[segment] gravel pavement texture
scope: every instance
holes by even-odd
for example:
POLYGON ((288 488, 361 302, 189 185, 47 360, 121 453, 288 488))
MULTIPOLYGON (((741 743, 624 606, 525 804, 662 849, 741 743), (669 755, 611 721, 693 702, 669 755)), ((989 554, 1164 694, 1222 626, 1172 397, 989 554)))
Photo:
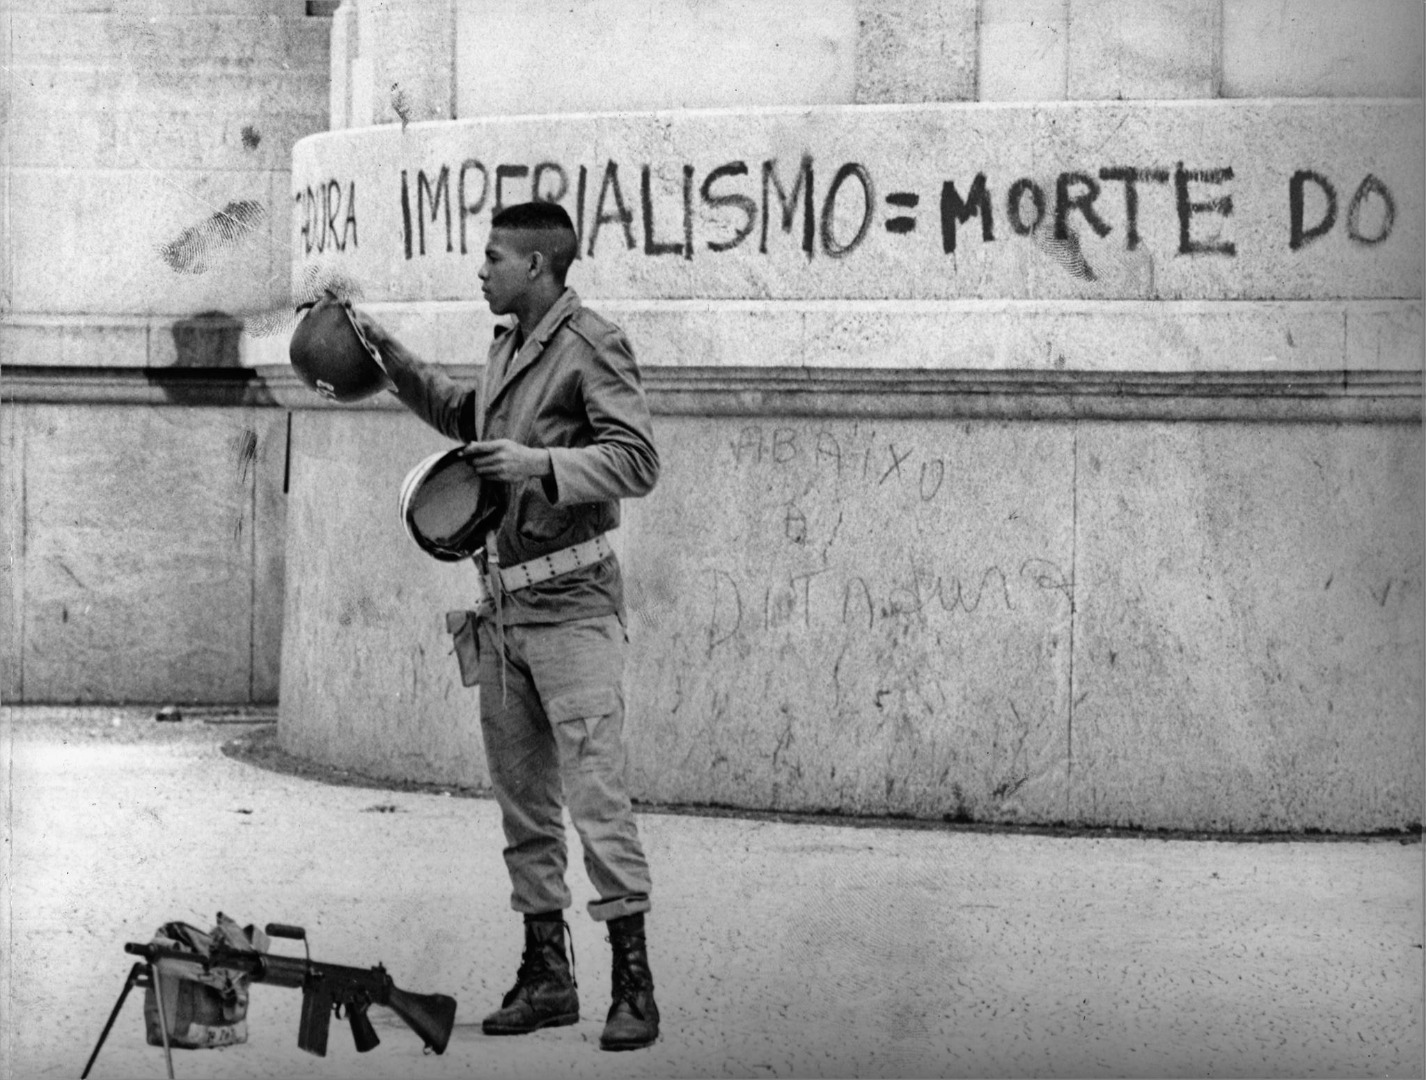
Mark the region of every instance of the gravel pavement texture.
MULTIPOLYGON (((299 991, 255 984, 245 1045, 174 1053, 178 1078, 673 1077, 1422 1076, 1423 1058, 1423 850, 1420 837, 1237 841, 814 821, 640 811, 638 817, 656 883, 648 940, 664 1027, 660 1041, 646 1050, 612 1055, 597 1048, 609 990, 609 947, 583 907, 592 896, 571 829, 572 932, 583 1012, 579 1024, 516 1038, 486 1038, 478 1024, 512 982, 521 946, 520 918, 510 911, 497 811, 492 801, 422 785, 388 785, 280 759, 263 716, 187 712, 181 722, 156 723, 152 709, 22 708, 0 714, 7 799, 0 1077, 78 1077, 134 960, 122 950, 175 918, 209 929, 220 910, 242 923, 288 922, 306 926, 314 959, 364 968, 382 961, 404 990, 453 994, 460 1006, 447 1053, 432 1056, 390 1011, 371 1010, 381 1046, 358 1056, 344 1021, 334 1021, 328 1055, 319 1059, 296 1048, 299 991)), ((95 1064, 93 1079, 164 1077, 163 1050, 145 1045, 140 993, 132 993, 95 1064)), ((297 942, 275 941, 273 950, 301 955, 297 942)))

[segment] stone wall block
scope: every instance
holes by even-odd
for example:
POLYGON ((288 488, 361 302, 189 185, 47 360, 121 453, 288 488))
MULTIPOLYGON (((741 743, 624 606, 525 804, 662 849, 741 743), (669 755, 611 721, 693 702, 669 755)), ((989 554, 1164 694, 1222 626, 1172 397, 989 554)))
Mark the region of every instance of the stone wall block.
POLYGON ((590 0, 575 6, 555 0, 529 0, 521 5, 465 4, 457 5, 457 115, 462 117, 805 104, 846 104, 854 101, 857 73, 857 5, 855 0, 833 0, 812 4, 791 0, 722 0, 718 3, 676 0, 659 4, 656 17, 621 0, 590 0), (563 63, 549 65, 543 43, 529 32, 529 25, 559 25, 566 46, 563 63), (528 77, 533 69, 541 71, 538 81, 528 77))
POLYGON ((1223 0, 1222 95, 1226 97, 1421 97, 1423 90, 1423 38, 1426 34, 1426 17, 1418 0, 1372 0, 1368 3, 1343 4, 1334 0, 1223 0))
POLYGON ((405 125, 411 122, 452 119, 455 115, 455 4, 450 0, 434 3, 409 0, 390 0, 381 4, 363 3, 357 7, 359 54, 370 63, 371 123, 405 125))
POLYGON ((21 81, 13 137, 13 166, 26 168, 81 169, 271 171, 289 171, 291 148, 299 138, 327 128, 327 74, 320 72, 218 74, 204 79, 204 95, 196 96, 193 87, 154 85, 146 75, 127 75, 110 72, 46 70, 36 76, 36 86, 21 81))
POLYGON ((860 0, 857 4, 856 86, 855 101, 859 104, 975 100, 977 87, 978 3, 974 0, 958 0, 929 4, 916 0, 860 0))
POLYGON ((329 65, 330 75, 330 129, 338 130, 353 126, 352 79, 352 61, 358 49, 358 15, 352 3, 346 1, 334 13, 331 27, 329 65))
POLYGON ((1217 96, 1219 72, 1220 0, 1136 0, 1132 4, 1117 0, 1068 0, 1069 39, 1067 97, 1072 100, 1121 99, 1209 99, 1217 96))
POLYGON ((331 22, 320 18, 288 18, 252 12, 222 13, 206 3, 198 14, 190 4, 184 12, 160 12, 127 3, 108 12, 17 11, 13 16, 14 54, 17 63, 53 68, 77 65, 92 69, 133 72, 156 86, 199 88, 202 77, 223 72, 247 72, 272 76, 291 70, 324 67, 331 22))
MULTIPOLYGON (((141 4, 132 0, 7 0, 8 6, 17 12, 51 15, 67 14, 76 16, 113 15, 135 21, 168 21, 194 15, 194 0, 142 0, 141 4)), ((271 15, 287 21, 308 20, 314 22, 325 21, 318 17, 310 17, 305 14, 306 6, 301 0, 204 0, 200 17, 229 16, 253 17, 271 15)))
POLYGON ((233 315, 267 309, 273 295, 268 174, 172 170, 152 172, 51 172, 47 170, 14 170, 11 188, 11 231, 6 241, 19 272, 13 286, 15 310, 84 314, 110 313, 175 314, 220 311, 233 315))
POLYGON ((25 541, 24 465, 26 409, 8 406, 0 411, 0 699, 9 702, 23 701, 23 671, 21 645, 23 640, 25 541))
POLYGON ((250 700, 275 703, 279 695, 285 566, 287 495, 286 490, 290 412, 271 409, 249 409, 251 439, 245 443, 245 459, 253 487, 253 589, 251 681, 250 700))
POLYGON ((1423 308, 1420 302, 1403 301, 1393 304, 1355 304, 1345 312, 1345 331, 1346 367, 1355 370, 1421 369, 1426 352, 1426 335, 1423 331, 1423 308))
POLYGON ((252 423, 248 413, 214 408, 92 406, 82 409, 40 405, 26 410, 23 687, 28 701, 169 701, 242 702, 250 699, 252 657, 253 518, 252 423))
POLYGON ((1066 97, 1069 25, 1066 0, 981 0, 980 13, 977 98, 982 101, 1045 101, 1062 100, 1066 97))
POLYGON ((142 367, 148 363, 150 326, 144 319, 66 319, 54 317, 35 317, 24 322, 17 320, 0 323, 0 352, 10 364, 40 365, 62 367, 85 366, 117 366, 142 367))
POLYGON ((1422 770, 1422 447, 1420 426, 1199 426, 1086 424, 1078 435, 1078 472, 1072 818, 1110 824, 1251 831, 1396 829, 1419 821, 1422 770))
POLYGON ((468 563, 440 563, 426 555, 406 535, 397 510, 400 485, 408 470, 428 454, 451 444, 407 412, 371 413, 319 410, 293 413, 293 451, 287 501, 288 536, 279 737, 290 752, 392 778, 480 785, 487 782, 479 726, 478 693, 461 685, 443 614, 470 604, 469 584, 474 571, 468 563), (362 565, 361 574, 342 574, 339 566, 362 565), (344 494, 336 505, 326 496, 335 490, 344 494), (330 663, 310 663, 312 657, 326 658, 330 663))

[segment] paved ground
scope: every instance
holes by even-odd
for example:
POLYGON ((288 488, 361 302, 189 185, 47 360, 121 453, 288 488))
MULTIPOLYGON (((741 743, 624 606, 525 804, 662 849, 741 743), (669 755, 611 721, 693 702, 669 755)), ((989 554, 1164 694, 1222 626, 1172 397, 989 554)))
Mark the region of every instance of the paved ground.
MULTIPOLYGON (((383 1045, 358 1057, 344 1023, 335 1024, 326 1059, 297 1050, 298 992, 254 986, 247 1045, 176 1053, 177 1077, 420 1077, 1421 1076, 1423 1068, 1423 853, 1420 840, 1246 843, 839 826, 647 813, 639 820, 657 877, 649 944, 665 1026, 663 1039, 648 1051, 609 1055, 596 1048, 608 994, 608 946, 581 906, 590 894, 581 878, 571 918, 585 1018, 576 1026, 510 1040, 483 1037, 478 1022, 512 980, 520 946, 518 918, 509 911, 495 807, 489 800, 339 785, 269 771, 223 754, 220 744, 253 729, 201 721, 157 725, 146 710, 5 710, 8 876, 0 1029, 0 1074, 7 1078, 78 1077, 132 961, 121 949, 174 918, 209 927, 219 909, 244 922, 305 924, 315 958, 361 967, 383 961, 403 988, 456 996, 458 1025, 445 1056, 427 1056, 393 1014, 372 1010, 383 1045)), ((163 1050, 144 1046, 140 998, 132 994, 92 1072, 94 1079, 164 1077, 163 1050)))

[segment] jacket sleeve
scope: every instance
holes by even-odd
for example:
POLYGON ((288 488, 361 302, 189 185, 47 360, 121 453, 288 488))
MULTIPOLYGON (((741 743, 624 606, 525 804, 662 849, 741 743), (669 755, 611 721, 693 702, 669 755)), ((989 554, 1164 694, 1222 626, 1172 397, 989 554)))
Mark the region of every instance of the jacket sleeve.
POLYGON ((643 496, 653 489, 659 475, 659 459, 653 440, 652 423, 632 349, 621 331, 611 326, 591 340, 590 357, 582 363, 580 385, 585 413, 594 436, 590 446, 549 448, 552 475, 544 480, 545 495, 552 504, 564 505, 643 496))
POLYGON ((379 345, 383 361, 397 397, 407 408, 438 431, 452 439, 466 442, 475 440, 476 390, 461 388, 440 368, 422 360, 399 342, 388 336, 379 345))

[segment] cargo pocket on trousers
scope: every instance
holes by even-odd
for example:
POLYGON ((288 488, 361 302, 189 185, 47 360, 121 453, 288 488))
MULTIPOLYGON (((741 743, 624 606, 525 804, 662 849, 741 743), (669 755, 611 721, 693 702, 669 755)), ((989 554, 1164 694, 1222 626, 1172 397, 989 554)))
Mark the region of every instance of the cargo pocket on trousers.
POLYGON ((545 704, 548 718, 556 727, 561 744, 571 750, 579 760, 583 760, 589 752, 598 724, 618 708, 618 692, 610 686, 576 691, 550 699, 545 704))

